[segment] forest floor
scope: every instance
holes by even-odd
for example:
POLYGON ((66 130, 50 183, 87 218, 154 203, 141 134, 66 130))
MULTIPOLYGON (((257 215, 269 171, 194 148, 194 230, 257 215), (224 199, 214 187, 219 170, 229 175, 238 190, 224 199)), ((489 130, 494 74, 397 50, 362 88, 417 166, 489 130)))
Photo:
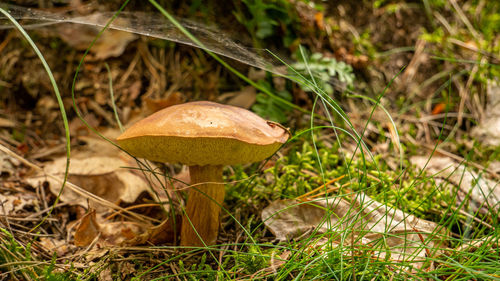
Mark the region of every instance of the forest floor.
POLYGON ((202 1, 42 1, 0 2, 0 179, 0 280, 313 280, 395 280, 406 279, 473 280, 500 279, 499 242, 500 186, 500 2, 483 0, 361 1, 262 0, 202 1), (207 100, 242 107, 287 127, 293 136, 275 155, 261 163, 224 167, 225 195, 217 243, 201 247, 179 247, 180 225, 190 183, 189 171, 179 164, 157 163, 131 157, 114 143, 124 128, 163 108, 195 100, 207 100), (171 22, 155 5, 163 7, 176 18, 171 22), (43 59, 34 51, 29 40, 35 42, 43 59), (28 40, 12 21, 26 29, 28 40))

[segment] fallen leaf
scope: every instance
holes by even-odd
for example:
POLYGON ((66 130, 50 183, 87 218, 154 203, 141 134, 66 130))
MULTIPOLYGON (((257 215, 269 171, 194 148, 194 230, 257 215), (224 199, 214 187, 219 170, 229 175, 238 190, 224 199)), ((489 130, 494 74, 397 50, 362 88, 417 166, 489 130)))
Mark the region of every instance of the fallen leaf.
POLYGON ((146 232, 148 228, 148 225, 141 223, 129 221, 118 221, 114 222, 104 221, 100 224, 100 228, 102 232, 100 240, 97 242, 104 246, 121 246, 126 244, 129 245, 128 241, 133 239, 142 233, 146 232))
MULTIPOLYGON (((128 221, 118 221, 114 222, 105 220, 92 209, 85 216, 81 218, 80 222, 75 231, 74 236, 74 245, 81 247, 85 247, 89 245, 97 238, 96 243, 99 247, 120 246, 128 241, 136 239, 140 234, 148 231, 148 228, 146 224, 128 221)), ((137 245, 135 244, 127 243, 127 245, 137 245)))
MULTIPOLYGON (((71 158, 71 164, 69 174, 69 181, 82 188, 109 201, 117 203, 121 202, 133 203, 142 192, 149 190, 148 183, 142 178, 136 175, 128 169, 122 168, 128 166, 128 162, 118 157, 89 155, 86 157, 82 157, 86 154, 78 154, 71 158)), ((80 205, 87 208, 89 204, 100 212, 106 207, 91 202, 87 202, 87 200, 69 189, 65 189, 60 197, 61 202, 66 202, 80 205)), ((63 177, 66 165, 66 157, 61 157, 46 165, 45 172, 52 175, 63 177)), ((42 180, 48 182, 51 192, 55 195, 60 194, 61 184, 57 181, 50 178, 46 178, 42 173, 37 176, 27 179, 28 183, 35 185, 42 180)))
MULTIPOLYGON (((103 60, 110 57, 117 57, 121 55, 130 42, 138 38, 136 34, 129 32, 122 31, 114 29, 107 29, 95 43, 89 51, 94 54, 95 58, 103 60)), ((69 45, 78 50, 86 50, 100 31, 102 27, 88 25, 65 23, 57 26, 57 30, 59 37, 69 45)), ((103 19, 101 14, 97 14, 87 17, 93 22, 105 22, 106 19, 103 19)), ((124 19, 116 18, 114 24, 127 26, 127 24, 124 19)))
MULTIPOLYGON (((164 186, 153 177, 148 181, 141 173, 125 167, 137 167, 135 160, 111 144, 105 141, 91 137, 81 137, 78 139, 86 144, 72 150, 72 154, 69 175, 69 181, 78 186, 102 198, 115 203, 125 202, 126 203, 133 203, 142 192, 152 192, 149 186, 149 182, 154 185, 164 186)), ((60 194, 61 183, 54 179, 44 176, 48 174, 63 178, 66 166, 66 157, 62 156, 50 162, 45 163, 44 168, 45 172, 26 179, 30 185, 36 186, 43 182, 49 183, 49 189, 55 195, 60 194)), ((91 207, 101 212, 108 208, 91 201, 89 202, 83 197, 66 187, 60 197, 61 201, 84 207, 91 207)))
POLYGON ((248 109, 255 103, 257 94, 255 88, 251 86, 247 86, 239 91, 231 92, 227 92, 218 96, 217 101, 223 103, 230 105, 244 108, 248 109))
POLYGON ((487 145, 496 146, 500 146, 500 83, 497 81, 489 80, 487 83, 487 103, 486 108, 484 112, 484 117, 480 121, 478 126, 473 129, 471 134, 475 137, 480 141, 487 145))
POLYGON ((324 20, 324 14, 322 12, 318 12, 314 14, 314 16, 315 22, 317 26, 320 30, 324 30, 325 29, 324 20))
POLYGON ((5 174, 10 175, 8 176, 13 175, 16 169, 20 164, 19 160, 16 159, 6 154, 0 154, 0 175, 5 174))
POLYGON ((458 197, 456 202, 457 206, 469 208, 465 211, 474 213, 478 211, 485 214, 493 210, 498 214, 500 206, 500 184, 479 175, 464 165, 456 162, 451 158, 440 156, 435 156, 430 159, 423 156, 415 156, 410 158, 411 162, 421 169, 425 167, 425 171, 436 178, 441 178, 451 183, 459 188, 458 197), (461 204, 465 200, 469 200, 469 204, 461 204))
POLYGON ((54 253, 56 253, 58 257, 63 257, 65 256, 71 251, 75 248, 73 245, 67 243, 67 241, 50 237, 44 237, 42 236, 39 243, 44 249, 50 253, 56 252, 54 253))
POLYGON ((77 246, 87 246, 91 244, 100 233, 100 228, 96 220, 96 210, 90 210, 85 216, 81 218, 80 223, 76 229, 74 236, 74 244, 77 246))
POLYGON ((0 117, 0 127, 3 127, 12 128, 16 126, 16 123, 13 121, 9 119, 7 119, 0 117))
POLYGON ((144 232, 126 241, 126 244, 130 246, 133 245, 149 244, 156 245, 161 245, 167 243, 171 243, 175 242, 177 233, 177 236, 180 232, 181 220, 182 216, 178 215, 175 218, 175 228, 173 221, 170 217, 162 222, 162 223, 156 226, 149 228, 144 232))
POLYGON ((446 106, 446 104, 444 103, 439 103, 437 104, 436 104, 432 110, 431 114, 434 115, 440 114, 441 113, 445 110, 446 106))
POLYGON ((147 108, 147 111, 153 113, 163 109, 170 106, 182 103, 184 99, 183 95, 179 92, 175 92, 166 97, 167 98, 157 99, 145 98, 144 101, 147 108))
POLYGON ((22 210, 28 207, 38 206, 39 204, 37 197, 33 194, 29 193, 22 193, 8 194, 0 193, 0 214, 5 215, 13 215, 22 210))
MULTIPOLYGON (((353 246, 359 247, 362 245, 369 246, 372 256, 383 259, 389 254, 392 261, 409 261, 418 260, 426 255, 424 248, 436 248, 442 242, 428 238, 430 234, 436 231, 437 224, 429 221, 423 220, 378 202, 363 194, 359 194, 352 203, 340 198, 332 198, 306 202, 299 202, 295 200, 283 200, 273 202, 262 211, 262 220, 279 241, 302 237, 315 230, 320 234, 327 234, 331 239, 324 239, 318 244, 321 245, 327 241, 336 241, 345 245, 354 241, 353 246), (426 245, 423 247, 420 235, 425 239, 426 245)), ((419 262, 414 266, 421 266, 419 262)))
POLYGON ((110 267, 107 267, 103 269, 103 270, 99 272, 99 280, 104 281, 114 281, 113 274, 110 267))

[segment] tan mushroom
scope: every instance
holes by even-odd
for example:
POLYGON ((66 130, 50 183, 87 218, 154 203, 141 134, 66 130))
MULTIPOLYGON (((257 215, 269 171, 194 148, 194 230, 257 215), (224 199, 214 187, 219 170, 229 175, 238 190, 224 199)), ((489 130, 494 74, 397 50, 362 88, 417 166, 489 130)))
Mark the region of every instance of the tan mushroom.
POLYGON ((186 215, 183 220, 181 234, 181 245, 188 246, 199 246, 215 244, 218 235, 220 207, 224 199, 225 191, 222 176, 222 166, 227 165, 241 164, 261 161, 271 156, 287 141, 291 134, 279 124, 265 120, 253 113, 245 109, 211 102, 202 101, 175 105, 159 111, 135 124, 124 132, 117 140, 120 146, 134 156, 160 162, 179 163, 189 166, 192 187, 189 191, 186 209, 186 215))

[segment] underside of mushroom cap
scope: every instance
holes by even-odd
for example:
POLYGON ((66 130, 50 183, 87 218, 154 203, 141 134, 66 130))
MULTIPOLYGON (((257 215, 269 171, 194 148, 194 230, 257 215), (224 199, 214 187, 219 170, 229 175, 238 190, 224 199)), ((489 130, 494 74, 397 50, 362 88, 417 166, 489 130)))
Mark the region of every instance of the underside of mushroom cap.
POLYGON ((188 165, 226 165, 239 164, 260 161, 272 155, 289 137, 288 131, 278 124, 267 121, 255 114, 245 109, 211 102, 192 102, 183 104, 172 106, 158 112, 138 122, 124 132, 117 140, 121 147, 135 156, 161 162, 180 163, 188 165))

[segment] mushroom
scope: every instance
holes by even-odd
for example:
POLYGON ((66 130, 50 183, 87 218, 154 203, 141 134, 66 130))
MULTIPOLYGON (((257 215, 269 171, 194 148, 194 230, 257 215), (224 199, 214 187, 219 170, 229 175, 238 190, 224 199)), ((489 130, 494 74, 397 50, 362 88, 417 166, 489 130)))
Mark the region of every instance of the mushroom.
POLYGON ((205 101, 186 103, 169 107, 157 112, 133 125, 117 138, 119 145, 126 151, 135 156, 159 162, 180 163, 189 166, 192 187, 189 191, 185 215, 183 219, 181 233, 181 246, 199 246, 215 244, 217 238, 219 225, 219 215, 225 194, 225 190, 222 177, 223 166, 261 161, 271 156, 288 140, 290 133, 282 125, 264 119, 246 109, 205 101))

